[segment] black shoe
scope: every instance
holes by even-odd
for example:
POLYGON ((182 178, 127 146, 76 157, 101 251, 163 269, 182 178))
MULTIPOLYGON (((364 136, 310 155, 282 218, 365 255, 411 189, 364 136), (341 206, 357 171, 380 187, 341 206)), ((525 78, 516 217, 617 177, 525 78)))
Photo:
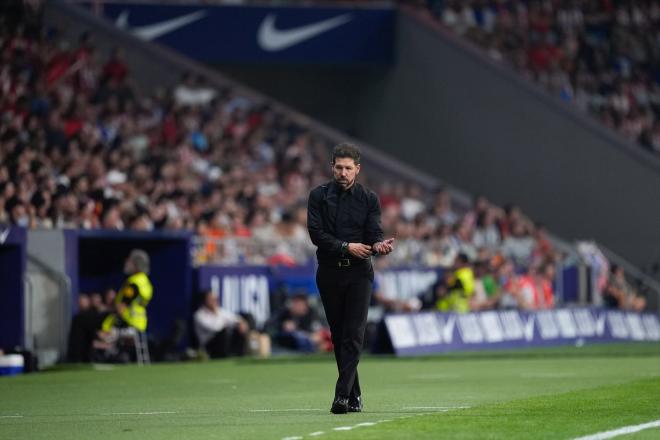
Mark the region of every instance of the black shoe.
POLYGON ((330 411, 335 414, 345 414, 348 412, 349 408, 348 402, 348 398, 338 397, 333 401, 333 403, 330 411))
POLYGON ((348 401, 348 412, 361 412, 363 407, 363 403, 361 397, 359 396, 353 396, 355 397, 350 397, 348 401))

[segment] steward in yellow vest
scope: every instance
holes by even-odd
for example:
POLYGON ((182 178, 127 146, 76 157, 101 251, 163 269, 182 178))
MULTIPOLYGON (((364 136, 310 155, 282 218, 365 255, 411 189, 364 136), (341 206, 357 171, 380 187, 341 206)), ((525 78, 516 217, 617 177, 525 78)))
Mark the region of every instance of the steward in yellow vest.
POLYGON ((109 331, 114 327, 133 327, 140 332, 145 332, 147 328, 147 317, 146 308, 152 297, 153 293, 153 287, 147 275, 149 271, 150 265, 149 256, 145 251, 138 249, 134 249, 130 254, 125 263, 124 272, 128 277, 120 289, 115 299, 115 303, 116 313, 111 314, 103 321, 102 328, 103 331, 109 331))
POLYGON ((468 313, 470 310, 470 297, 474 294, 475 286, 475 279, 474 272, 466 255, 464 254, 459 254, 456 259, 455 264, 455 271, 448 277, 446 287, 448 292, 437 300, 436 306, 439 311, 446 312, 468 313))

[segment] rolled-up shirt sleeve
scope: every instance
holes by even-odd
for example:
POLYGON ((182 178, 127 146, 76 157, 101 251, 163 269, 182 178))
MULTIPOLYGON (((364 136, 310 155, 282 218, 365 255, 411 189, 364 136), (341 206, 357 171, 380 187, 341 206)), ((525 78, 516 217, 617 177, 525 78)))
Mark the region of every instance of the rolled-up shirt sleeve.
POLYGON ((338 239, 324 230, 321 208, 321 193, 319 188, 310 193, 308 200, 307 223, 309 234, 312 242, 323 252, 336 256, 341 256, 341 246, 342 242, 338 239))
POLYGON ((368 192, 368 208, 364 234, 365 240, 365 244, 372 245, 383 240, 383 236, 384 234, 381 221, 381 211, 379 199, 374 192, 368 192))

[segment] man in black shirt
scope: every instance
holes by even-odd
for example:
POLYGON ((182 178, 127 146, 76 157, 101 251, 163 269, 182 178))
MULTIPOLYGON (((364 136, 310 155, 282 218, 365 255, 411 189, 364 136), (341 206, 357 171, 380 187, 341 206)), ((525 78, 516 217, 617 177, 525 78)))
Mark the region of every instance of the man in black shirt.
POLYGON ((318 269, 316 279, 322 301, 331 330, 338 373, 334 400, 330 411, 336 414, 362 411, 362 402, 357 367, 363 342, 374 274, 370 258, 374 254, 388 255, 393 249, 393 239, 384 240, 380 217, 380 205, 377 195, 355 181, 360 169, 360 151, 354 145, 343 143, 334 147, 332 164, 333 180, 312 190, 308 202, 308 228, 312 242, 317 246, 318 269))

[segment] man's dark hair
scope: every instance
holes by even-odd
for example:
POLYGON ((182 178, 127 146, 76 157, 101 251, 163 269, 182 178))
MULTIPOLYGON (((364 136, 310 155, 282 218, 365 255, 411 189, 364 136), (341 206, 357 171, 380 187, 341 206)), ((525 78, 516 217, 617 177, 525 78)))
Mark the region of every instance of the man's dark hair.
POLYGON ((332 155, 332 163, 334 164, 337 158, 349 158, 353 159, 356 165, 360 163, 361 154, 359 148, 352 144, 344 142, 339 144, 334 147, 332 155))

